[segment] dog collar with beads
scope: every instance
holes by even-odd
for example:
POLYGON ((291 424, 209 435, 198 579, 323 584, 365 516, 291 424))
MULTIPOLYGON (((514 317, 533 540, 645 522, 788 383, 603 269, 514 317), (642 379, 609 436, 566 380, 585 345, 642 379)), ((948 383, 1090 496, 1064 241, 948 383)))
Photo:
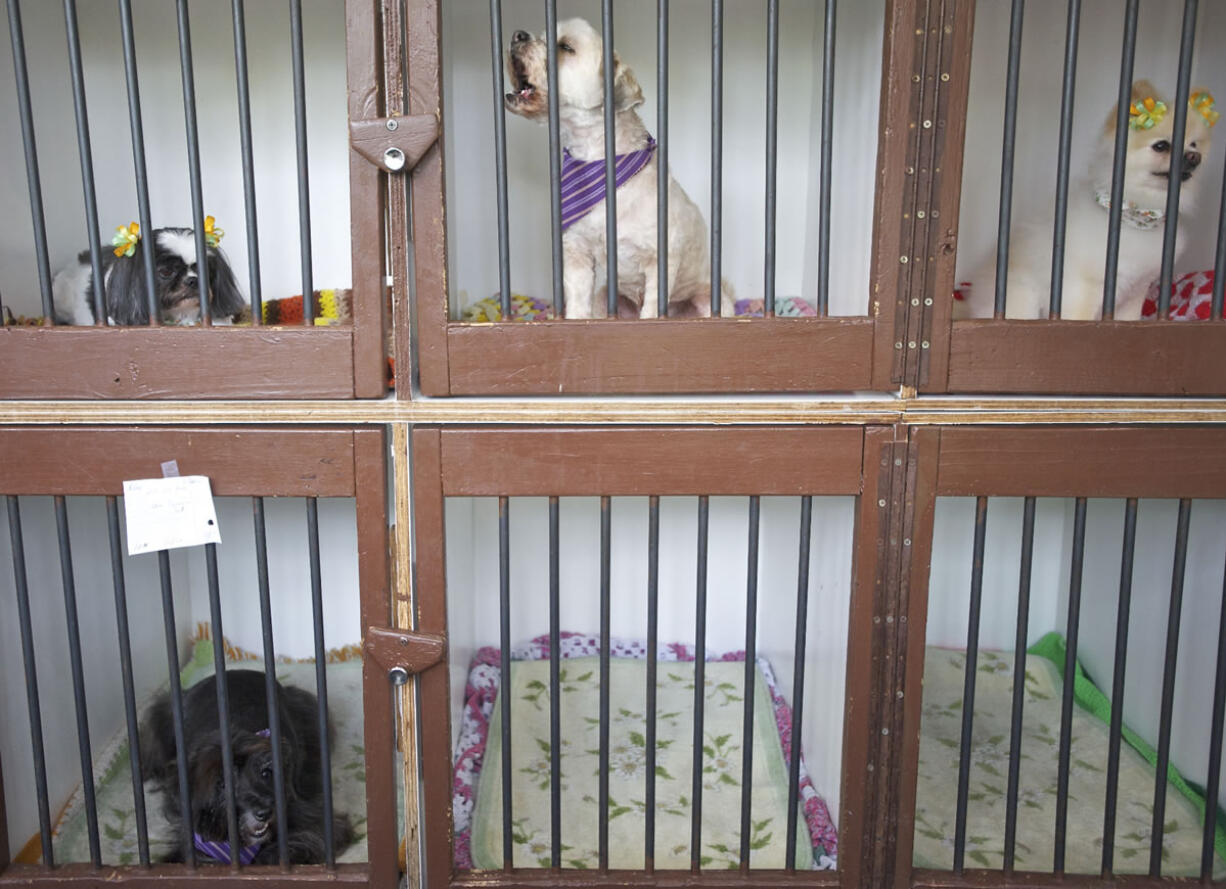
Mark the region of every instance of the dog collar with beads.
MULTIPOLYGON (((561 185, 561 197, 562 231, 566 229, 585 215, 605 198, 605 160, 581 161, 574 158, 568 151, 563 150, 561 185)), ((647 146, 639 150, 615 156, 615 182, 619 187, 644 168, 653 156, 656 148, 656 141, 649 135, 647 146)))
MULTIPOLYGON (((1125 201, 1121 213, 1121 218, 1124 223, 1137 230, 1148 231, 1156 229, 1162 225, 1166 215, 1164 210, 1139 208, 1134 202, 1125 201)), ((1106 185, 1097 185, 1094 189, 1094 198, 1099 205, 1109 212, 1111 208, 1110 191, 1106 185)))
MULTIPOLYGON (((207 840, 198 833, 193 833, 194 848, 200 853, 206 857, 222 864, 228 864, 232 863, 231 847, 229 841, 217 841, 207 840)), ((262 844, 258 843, 240 849, 238 855, 239 863, 245 866, 252 863, 262 848, 262 844)))

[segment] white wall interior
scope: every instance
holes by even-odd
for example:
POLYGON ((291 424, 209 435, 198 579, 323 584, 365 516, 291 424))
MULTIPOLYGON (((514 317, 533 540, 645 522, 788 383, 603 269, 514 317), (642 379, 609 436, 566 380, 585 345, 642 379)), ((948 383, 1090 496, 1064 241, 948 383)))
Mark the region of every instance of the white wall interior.
MULTIPOLYGON (((964 281, 996 246, 1010 17, 1009 0, 978 0, 976 6, 961 208, 957 281, 964 281)), ((1051 228, 1053 222, 1065 43, 1066 5, 1062 3, 1029 4, 1025 15, 1019 83, 1012 215, 1014 227, 1028 220, 1051 228)), ((1117 101, 1125 6, 1112 0, 1085 0, 1082 6, 1070 172, 1070 201, 1087 198, 1093 185, 1087 168, 1093 147, 1117 101)), ((1141 0, 1134 78, 1149 80, 1172 101, 1176 91, 1182 11, 1164 0, 1141 0)), ((1176 273, 1212 269, 1225 146, 1214 144, 1199 174, 1202 201, 1190 213, 1186 249, 1176 273)), ((1217 49, 1226 37, 1226 4, 1200 4, 1192 71, 1192 87, 1205 87, 1220 99, 1226 96, 1226 57, 1217 49)), ((1095 178, 1111 177, 1109 168, 1095 178)))
MULTIPOLYGON (((493 90, 488 5, 481 0, 454 0, 443 5, 444 80, 451 315, 458 319, 465 306, 498 292, 493 90)), ((875 172, 884 3, 841 4, 837 20, 830 283, 831 315, 864 315, 869 311, 868 276, 875 172)), ((804 0, 781 0, 780 15, 777 294, 816 300, 823 28, 820 5, 804 0)), ((724 22, 723 273, 740 298, 761 298, 764 254, 766 119, 766 4, 727 3, 724 22)), ((711 139, 711 4, 694 0, 670 3, 669 150, 671 171, 710 223, 711 139)), ((514 292, 551 299, 547 128, 507 114, 511 281, 514 292)), ((656 3, 645 0, 616 3, 613 39, 620 58, 634 70, 647 101, 638 110, 653 135, 657 130, 656 3)), ((544 31, 544 6, 533 0, 503 2, 503 36, 507 42, 514 30, 544 31)), ((600 28, 600 5, 594 0, 564 0, 558 4, 559 19, 579 15, 600 28)))
MULTIPOLYGON (((51 815, 53 820, 81 780, 55 519, 51 497, 22 497, 21 510, 48 776, 51 815)), ((104 498, 68 498, 70 534, 93 753, 126 728, 104 498)), ((38 831, 35 785, 7 512, 0 513, 0 676, 0 747, 10 847, 15 855, 38 831)), ((298 658, 314 656, 305 507, 301 498, 266 498, 271 607, 277 654, 298 658)), ((223 542, 217 550, 225 636, 234 644, 257 654, 262 651, 252 505, 249 498, 217 498, 218 520, 223 542)), ((329 649, 360 641, 355 513, 352 499, 322 499, 319 505, 325 644, 329 649)), ((168 682, 157 555, 123 556, 136 690, 139 703, 168 682)), ((180 658, 189 656, 188 644, 198 621, 209 621, 208 583, 202 547, 170 552, 180 658)), ((120 497, 121 535, 124 503, 120 497)))
MULTIPOLYGON (((1171 742, 1171 761, 1190 781, 1203 786, 1206 779, 1218 629, 1223 592, 1223 543, 1226 539, 1226 501, 1195 500, 1192 510, 1182 605, 1171 742)), ((1178 503, 1172 500, 1143 500, 1139 502, 1123 705, 1124 722, 1154 747, 1157 743, 1178 503)), ((1088 676, 1110 698, 1112 687, 1125 503, 1121 499, 1088 501, 1078 647, 1078 656, 1088 676)), ((937 503, 929 597, 927 644, 962 648, 966 645, 975 498, 940 498, 937 503)), ((982 649, 1014 650, 1021 532, 1021 499, 990 498, 988 512, 980 636, 982 649)), ((1053 629, 1065 636, 1075 504, 1070 499, 1040 498, 1037 503, 1028 645, 1053 629)), ((1226 788, 1218 798, 1226 804, 1226 788)))
MULTIPOLYGON (((287 4, 260 2, 245 6, 262 291, 266 300, 302 293, 289 13, 287 4)), ((303 3, 305 76, 314 284, 316 288, 350 286, 348 170, 344 5, 340 0, 307 0, 303 3)), ((63 4, 25 2, 22 11, 52 272, 72 262, 89 244, 73 110, 63 4)), ((229 8, 194 0, 190 17, 205 213, 227 232, 222 244, 245 295, 250 294, 233 36, 229 8)), ((153 226, 191 226, 192 216, 175 6, 158 0, 135 0, 135 33, 153 226)), ((119 17, 113 1, 82 0, 77 4, 99 214, 97 223, 105 249, 117 226, 138 219, 119 17)), ((0 198, 9 222, 0 231, 0 295, 15 314, 41 314, 34 243, 10 42, 5 40, 0 48, 0 198)))
MULTIPOLYGON (((811 541, 802 748, 814 784, 836 818, 839 803, 845 671, 855 498, 814 497, 811 541)), ((459 726, 465 680, 476 649, 499 642, 497 500, 492 498, 450 498, 446 510, 449 656, 452 688, 452 725, 459 726)), ((761 499, 757 651, 770 661, 784 695, 792 701, 800 498, 766 497, 761 499)), ((748 498, 719 497, 710 499, 707 645, 709 653, 744 650, 748 519, 748 498)), ((695 575, 697 560, 697 498, 665 497, 660 500, 659 642, 695 642, 695 575)), ((600 520, 598 497, 560 498, 561 630, 599 633, 600 520)), ((548 633, 548 507, 546 498, 511 498, 511 553, 512 645, 548 633)), ((612 498, 611 633, 615 638, 646 639, 648 504, 647 497, 612 498)))

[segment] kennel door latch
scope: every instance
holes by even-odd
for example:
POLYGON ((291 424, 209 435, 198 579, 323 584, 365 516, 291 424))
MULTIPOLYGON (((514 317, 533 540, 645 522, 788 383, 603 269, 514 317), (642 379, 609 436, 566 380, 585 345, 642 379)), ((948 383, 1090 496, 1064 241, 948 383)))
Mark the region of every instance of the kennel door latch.
POLYGON ((411 675, 421 673, 441 662, 446 650, 445 641, 442 636, 388 628, 369 627, 366 634, 365 649, 367 656, 388 672, 390 678, 400 684, 411 675))
POLYGON ((437 116, 430 114, 413 115, 355 121, 349 123, 351 147, 371 163, 388 172, 410 172, 439 137, 439 122, 437 116))

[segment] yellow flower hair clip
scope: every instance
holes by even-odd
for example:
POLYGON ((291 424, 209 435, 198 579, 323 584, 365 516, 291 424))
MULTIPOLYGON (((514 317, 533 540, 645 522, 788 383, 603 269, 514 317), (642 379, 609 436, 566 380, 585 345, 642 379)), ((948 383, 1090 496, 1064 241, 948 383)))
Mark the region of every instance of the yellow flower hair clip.
POLYGON ((211 248, 217 248, 225 233, 223 229, 215 225, 215 218, 211 215, 205 217, 204 227, 206 243, 211 248))
POLYGON ((1149 130, 1162 121, 1167 111, 1167 107, 1165 103, 1152 97, 1147 97, 1137 102, 1133 102, 1130 106, 1130 128, 1134 130, 1149 130))
POLYGON ((1213 97, 1208 91, 1198 91, 1189 97, 1189 104, 1195 111, 1199 113, 1210 127, 1214 126, 1220 117, 1220 113, 1215 110, 1215 102, 1213 97))
POLYGON ((114 248, 114 254, 117 258, 123 256, 132 257, 137 244, 140 240, 140 228, 138 223, 134 221, 126 226, 118 226, 111 243, 114 248))

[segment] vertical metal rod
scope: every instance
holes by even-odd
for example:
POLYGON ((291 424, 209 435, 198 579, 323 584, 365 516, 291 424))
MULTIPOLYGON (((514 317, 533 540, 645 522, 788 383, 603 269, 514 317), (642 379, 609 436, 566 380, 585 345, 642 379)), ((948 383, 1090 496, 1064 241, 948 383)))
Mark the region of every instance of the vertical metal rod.
POLYGON ((610 646, 611 594, 611 499, 604 495, 600 500, 601 519, 600 614, 600 646, 599 659, 600 681, 599 706, 599 740, 598 819, 598 866, 601 871, 607 871, 609 848, 609 784, 610 714, 610 646))
POLYGON ((335 868, 334 813, 330 744, 328 734, 328 698, 320 546, 318 522, 318 499, 310 496, 306 502, 312 597, 318 724, 320 739, 322 798, 324 814, 323 830, 325 849, 325 863, 329 869, 335 868))
POLYGON ((1219 204, 1218 233, 1214 265, 1214 281, 1212 293, 1212 320, 1222 320, 1223 311, 1224 295, 1226 295, 1226 281, 1223 277, 1226 273, 1226 174, 1223 178, 1223 186, 1219 204))
POLYGON ((1127 649, 1134 562, 1137 509, 1137 498, 1131 498, 1126 501, 1116 628, 1109 736, 1106 791, 1104 807, 1102 873, 1106 878, 1112 874, 1116 825, 1118 786, 1127 649))
POLYGON ((1151 835, 1150 876, 1161 876, 1169 761, 1180 625, 1192 500, 1180 499, 1178 513, 1163 675, 1151 835))
POLYGON ((560 645, 560 531, 559 498, 554 496, 549 498, 549 592, 550 674, 550 777, 551 829, 551 868, 561 868, 561 770, 560 645))
POLYGON ((239 112, 240 138, 242 156, 245 220, 247 232, 248 261, 252 324, 257 326, 262 323, 262 290, 260 270, 258 229, 251 121, 250 97, 246 41, 244 0, 232 0, 232 16, 239 112))
POLYGON ((745 648, 741 793, 740 866, 742 871, 748 870, 752 838, 752 786, 754 707, 756 671, 756 639, 760 514, 760 498, 752 495, 749 500, 748 549, 745 648))
POLYGON ((499 538, 500 630, 500 664, 501 686, 500 694, 502 787, 503 869, 510 872, 514 865, 513 857, 514 849, 512 822, 511 677, 511 660, 510 655, 511 637, 509 497, 501 496, 498 501, 499 538))
POLYGON ((655 819, 656 799, 656 774, 658 631, 659 555, 659 497, 654 495, 649 498, 649 528, 648 549, 646 701, 646 718, 645 837, 644 848, 645 870, 649 873, 654 871, 656 823, 655 819))
POLYGON ((64 598, 70 662, 75 708, 83 792, 86 814, 91 861, 97 868, 101 863, 101 856, 86 694, 70 537, 65 497, 56 495, 54 501, 62 585, 64 598))
POLYGON ((614 41, 612 0, 602 0, 604 112, 606 234, 607 310, 609 319, 616 319, 618 310, 618 286, 616 166, 616 120, 617 112, 614 95, 615 67, 614 41))
POLYGON ((1005 317, 1009 246, 1010 238, 1018 91, 1024 10, 1024 0, 1012 0, 1005 105, 997 247, 994 318, 1005 317))
POLYGON ((775 306, 777 189, 778 131, 779 0, 767 0, 767 74, 766 97, 766 152, 764 282, 763 317, 773 317, 775 306))
POLYGON ((1220 610, 1218 642, 1209 750, 1209 758, 1205 794, 1206 804, 1202 847, 1201 882, 1207 884, 1212 881, 1215 858, 1215 843, 1221 775, 1221 762, 1223 742, 1223 721, 1226 716, 1226 577, 1224 577, 1223 590, 1220 610))
POLYGON ((1185 0, 1171 146, 1165 221, 1159 285, 1158 319, 1169 319, 1169 313, 1176 245, 1182 170, 1190 88, 1198 4, 1198 0, 1185 0))
MULTIPOLYGON (((669 285, 668 264, 668 118, 669 83, 669 13, 668 0, 657 0, 657 277, 658 281, 657 310, 658 317, 667 317, 669 285)), ((650 294, 645 294, 645 299, 650 298, 650 294)))
MULTIPOLYGON (((141 232, 144 237, 152 239, 153 235, 141 108, 131 0, 119 0, 119 7, 131 137, 139 221, 141 232)), ((148 323, 152 326, 160 325, 160 308, 156 290, 154 249, 141 249, 147 296, 148 323)))
POLYGON ((792 723, 790 741, 788 805, 785 864, 786 870, 793 871, 797 868, 796 855, 796 833, 799 813, 800 751, 802 735, 807 633, 807 611, 809 592, 809 572, 812 518, 812 496, 806 495, 801 498, 797 593, 795 622, 792 723))
POLYGON ((711 315, 717 317, 721 314, 722 202, 723 76, 723 0, 712 0, 712 112, 711 135, 711 210, 710 227, 711 249, 711 315))
MULTIPOLYGON (((507 177, 505 89, 504 76, 503 41, 501 0, 490 0, 491 60, 494 109, 495 162, 500 296, 501 317, 504 322, 512 319, 511 298, 508 193, 507 177)), ((550 99, 554 98, 552 82, 548 86, 550 99)), ((556 45, 553 50, 556 56, 556 45)))
POLYGON ((1058 156, 1056 201, 1055 208, 1049 318, 1059 318, 1062 307, 1062 295, 1067 219, 1067 205, 1072 134, 1074 115, 1075 89, 1081 7, 1081 0, 1069 0, 1068 5, 1058 156))
POLYGON ((964 869, 969 783, 973 737, 973 722, 984 559, 988 497, 977 497, 974 533, 973 556, 965 663, 960 746, 953 861, 953 872, 960 875, 964 869))
POLYGON ((1116 117, 1107 247, 1102 315, 1103 320, 1113 319, 1116 297, 1120 234, 1123 202, 1124 178, 1124 166, 1126 161, 1129 118, 1139 11, 1139 0, 1127 0, 1125 12, 1124 33, 1116 117))
POLYGON ((695 640, 693 742, 694 754, 691 795, 692 799, 691 832, 691 871, 698 872, 701 868, 702 810, 705 739, 704 723, 707 597, 709 524, 709 498, 705 495, 698 498, 697 535, 696 595, 695 640))
POLYGON ((821 164, 819 204, 819 240, 817 314, 825 318, 829 311, 830 221, 831 214, 834 98, 837 0, 826 0, 823 45, 822 124, 821 139, 821 164))
MULTIPOLYGON (((230 728, 230 712, 219 579, 216 548, 216 544, 210 543, 205 546, 206 570, 213 646, 214 678, 216 690, 219 730, 225 798, 227 830, 230 848, 236 850, 241 848, 237 809, 237 795, 230 728)), ((239 870, 239 855, 233 854, 231 864, 231 870, 239 870)))
POLYGON ((1024 499, 1021 553, 1019 571, 1019 588, 1016 623, 1012 701, 1003 867, 1005 873, 1012 873, 1015 858, 1018 794, 1019 788, 1027 646, 1032 569, 1036 499, 1031 496, 1024 499))
POLYGON ((1064 873, 1069 786, 1069 776, 1074 698, 1074 680, 1078 643, 1080 606, 1084 557, 1085 531, 1087 502, 1085 498, 1076 498, 1066 631, 1066 652, 1063 673, 1063 686, 1058 761, 1057 790, 1057 804, 1054 835, 1053 870, 1057 875, 1064 873))
POLYGON ((52 833, 47 782, 43 729, 34 645, 22 527, 18 497, 10 495, 6 497, 18 617, 19 621, 31 739, 31 745, 40 829, 42 860, 44 866, 49 868, 55 865, 52 841, 52 833))
POLYGON ((7 8, 20 122, 27 178, 36 264, 39 277, 42 312, 46 318, 54 318, 52 286, 40 173, 37 151, 20 6, 20 0, 7 0, 7 8))
POLYGON ((555 318, 563 318, 565 309, 564 302, 561 194, 560 110, 558 92, 558 67, 556 39, 557 27, 557 0, 546 0, 546 32, 551 38, 546 41, 548 93, 547 101, 549 139, 549 157, 551 192, 552 287, 555 318))
MULTIPOLYGON (((189 776, 180 673, 180 665, 169 552, 161 549, 158 553, 158 559, 168 671, 169 686, 178 780, 179 816, 183 824, 192 824, 191 790, 189 776)), ((182 838, 182 856, 189 867, 194 867, 196 863, 194 844, 190 835, 185 831, 182 838)))
POLYGON ((91 269, 91 284, 96 324, 107 325, 107 316, 104 299, 104 284, 101 247, 98 225, 98 215, 83 68, 81 55, 76 5, 76 0, 64 0, 64 6, 70 70, 77 138, 80 163, 91 269))
POLYGON ((117 497, 107 496, 106 503, 112 574, 112 581, 116 611, 117 631, 129 748, 129 763, 131 772, 134 804, 134 813, 137 831, 139 862, 146 867, 150 863, 146 809, 141 772, 138 716, 136 703, 122 549, 117 497))
POLYGON ((189 167, 189 173, 198 276, 198 296, 200 301, 201 321, 203 325, 211 325, 212 321, 209 293, 209 278, 207 262, 207 244, 205 236, 202 180, 190 31, 190 20, 187 0, 177 0, 177 15, 181 73, 189 167))
POLYGON ((303 297, 303 322, 306 327, 314 324, 313 286, 307 124, 303 51, 303 32, 301 0, 289 0, 290 9, 293 80, 298 187, 299 226, 303 297))
MULTIPOLYGON (((278 703, 278 686, 275 675, 276 661, 272 620, 264 501, 262 497, 252 497, 253 516, 264 663, 265 687, 274 781, 274 794, 277 825, 287 825, 287 803, 281 747, 280 713, 278 703)), ((283 869, 289 864, 287 831, 277 830, 278 860, 283 869)))

